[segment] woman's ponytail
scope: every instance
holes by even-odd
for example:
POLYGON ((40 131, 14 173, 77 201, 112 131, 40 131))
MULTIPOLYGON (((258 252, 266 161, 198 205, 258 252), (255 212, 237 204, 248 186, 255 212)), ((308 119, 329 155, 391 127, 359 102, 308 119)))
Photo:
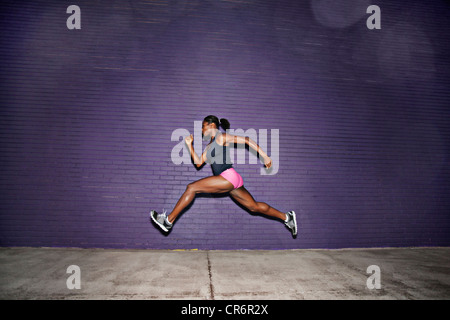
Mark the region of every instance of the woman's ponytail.
POLYGON ((221 127, 225 130, 229 129, 230 128, 230 124, 228 120, 224 118, 222 118, 219 123, 221 127))
POLYGON ((219 120, 216 116, 212 115, 208 115, 210 116, 205 117, 203 121, 208 123, 209 124, 213 123, 215 124, 217 128, 221 127, 225 130, 229 129, 230 128, 230 124, 228 120, 223 118, 219 120))

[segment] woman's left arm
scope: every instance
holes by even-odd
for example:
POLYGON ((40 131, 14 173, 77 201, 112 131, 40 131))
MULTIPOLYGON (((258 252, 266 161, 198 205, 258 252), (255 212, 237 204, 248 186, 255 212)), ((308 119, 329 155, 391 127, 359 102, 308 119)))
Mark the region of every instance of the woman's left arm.
POLYGON ((272 160, 270 158, 258 144, 253 140, 248 137, 237 136, 228 134, 224 134, 225 138, 225 143, 244 144, 246 144, 253 149, 260 155, 261 155, 264 160, 264 165, 268 168, 270 168, 272 164, 272 160))

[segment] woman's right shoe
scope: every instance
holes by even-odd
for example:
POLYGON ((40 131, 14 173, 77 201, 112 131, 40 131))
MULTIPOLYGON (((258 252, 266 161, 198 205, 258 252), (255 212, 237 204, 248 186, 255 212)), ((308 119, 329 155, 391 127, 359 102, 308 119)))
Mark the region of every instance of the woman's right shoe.
POLYGON ((169 222, 166 216, 166 211, 162 211, 164 212, 162 214, 158 214, 156 211, 152 210, 151 209, 150 216, 151 218, 163 231, 168 232, 172 228, 173 224, 169 222))

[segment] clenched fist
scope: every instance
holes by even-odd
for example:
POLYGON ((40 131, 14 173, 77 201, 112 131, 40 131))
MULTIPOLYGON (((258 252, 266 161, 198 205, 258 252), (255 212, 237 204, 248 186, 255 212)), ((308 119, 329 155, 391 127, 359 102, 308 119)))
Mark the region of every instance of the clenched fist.
POLYGON ((185 140, 185 141, 188 145, 193 143, 193 136, 191 133, 191 135, 186 137, 185 140))

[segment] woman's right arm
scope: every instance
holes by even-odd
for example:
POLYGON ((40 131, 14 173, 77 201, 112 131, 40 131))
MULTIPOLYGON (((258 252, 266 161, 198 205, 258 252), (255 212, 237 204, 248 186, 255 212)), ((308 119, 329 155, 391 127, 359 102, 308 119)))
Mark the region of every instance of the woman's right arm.
POLYGON ((199 159, 199 157, 196 153, 193 147, 193 136, 192 134, 184 139, 188 147, 188 149, 193 160, 197 168, 201 167, 205 162, 206 160, 206 149, 205 151, 199 159))

